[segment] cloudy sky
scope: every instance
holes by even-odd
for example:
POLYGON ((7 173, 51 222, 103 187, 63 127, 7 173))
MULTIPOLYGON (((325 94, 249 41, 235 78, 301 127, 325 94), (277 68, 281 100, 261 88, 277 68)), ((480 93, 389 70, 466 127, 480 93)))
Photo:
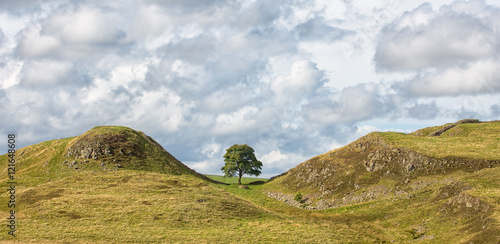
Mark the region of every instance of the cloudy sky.
POLYGON ((257 156, 264 164, 263 175, 267 177, 281 173, 314 156, 346 144, 372 131, 393 131, 410 132, 419 128, 447 123, 466 118, 485 120, 500 119, 500 1, 405 1, 389 0, 367 1, 302 0, 286 1, 245 0, 237 1, 222 0, 70 1, 2 0, 0 8, 0 134, 17 133, 19 147, 47 140, 79 135, 97 125, 123 125, 142 131, 154 138, 182 162, 202 173, 220 174, 225 149, 234 144, 248 144, 254 148, 257 156))

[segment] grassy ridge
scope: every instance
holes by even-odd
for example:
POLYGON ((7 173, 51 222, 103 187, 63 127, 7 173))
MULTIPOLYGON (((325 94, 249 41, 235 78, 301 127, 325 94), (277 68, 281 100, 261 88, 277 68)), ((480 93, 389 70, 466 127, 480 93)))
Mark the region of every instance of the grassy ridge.
MULTIPOLYGON (((479 123, 461 124, 456 126, 445 132, 441 136, 429 137, 421 137, 410 134, 406 134, 393 132, 375 133, 371 136, 375 138, 380 138, 388 142, 391 146, 401 148, 407 148, 431 157, 437 158, 456 157, 469 159, 490 160, 500 160, 500 122, 491 122, 487 123, 479 123)), ((432 128, 426 129, 427 133, 440 128, 438 127, 430 127, 432 128)))
POLYGON ((374 132, 346 146, 315 157, 299 165, 285 174, 264 185, 270 191, 285 193, 292 199, 295 194, 301 193, 311 201, 305 203, 314 205, 322 199, 337 207, 326 210, 320 210, 321 214, 354 214, 369 219, 398 242, 406 241, 408 236, 439 243, 459 243, 463 242, 494 243, 500 242, 500 216, 498 212, 500 205, 500 188, 491 180, 500 178, 498 163, 500 159, 500 122, 459 124, 448 130, 439 136, 429 137, 428 135, 444 127, 440 126, 419 130, 420 135, 389 132, 374 132))
MULTIPOLYGON (((311 211, 290 206, 284 202, 268 197, 268 192, 288 189, 290 194, 297 194, 292 188, 298 182, 286 181, 281 177, 262 185, 248 185, 248 189, 238 188, 237 177, 207 176, 213 180, 225 182, 231 185, 215 184, 204 180, 182 165, 176 165, 176 160, 159 148, 151 138, 125 127, 97 127, 81 136, 45 142, 18 150, 17 177, 19 181, 16 192, 18 233, 14 240, 1 229, 0 242, 69 243, 249 243, 286 243, 297 242, 320 243, 412 243, 416 240, 426 243, 500 243, 500 167, 487 168, 469 172, 458 170, 444 174, 416 175, 407 181, 389 177, 385 169, 377 181, 363 177, 375 174, 366 170, 361 161, 373 151, 363 151, 367 144, 347 147, 315 157, 313 165, 305 163, 300 175, 305 180, 337 180, 341 198, 382 193, 379 197, 369 198, 331 209, 311 211), (90 159, 78 171, 61 163, 72 158, 66 155, 76 144, 80 148, 95 142, 97 138, 115 140, 114 147, 124 149, 123 165, 138 164, 139 169, 121 168, 116 171, 103 170, 100 163, 112 164, 113 157, 90 159), (352 183, 356 178, 367 184, 359 186, 352 183), (340 158, 327 162, 332 155, 340 158), (354 178, 352 172, 363 172, 354 178), (164 170, 169 164, 174 166, 164 170), (134 148, 138 151, 126 151, 134 148)), ((432 157, 458 157, 494 160, 498 158, 500 123, 459 124, 436 138, 395 133, 374 133, 367 136, 365 141, 381 141, 393 147, 410 149, 432 157)), ((7 192, 1 191, 0 218, 7 219, 9 210, 4 200, 9 197, 7 192)), ((318 193, 312 181, 306 185, 305 199, 318 193)), ((244 184, 267 179, 243 177, 244 184)), ((420 133, 430 133, 442 127, 423 129, 420 133)), ((6 188, 6 177, 1 177, 0 187, 6 188)), ((7 162, 7 155, 1 155, 0 161, 7 162)), ((7 175, 6 168, 0 174, 7 175)))
MULTIPOLYGON (((79 136, 74 137, 48 141, 25 147, 16 151, 17 168, 16 175, 21 186, 28 187, 69 176, 78 171, 103 172, 117 169, 116 164, 125 169, 142 170, 170 174, 185 174, 198 175, 167 152, 151 138, 140 132, 121 126, 98 126, 79 136), (98 157, 82 157, 81 152, 92 150, 104 150, 109 147, 110 154, 101 153, 98 157), (74 167, 68 167, 72 161, 78 161, 74 167)), ((7 162, 7 154, 0 155, 0 162, 7 162)), ((0 187, 5 185, 6 177, 1 177, 0 182, 0 187)), ((7 175, 7 167, 2 167, 0 174, 7 175)))

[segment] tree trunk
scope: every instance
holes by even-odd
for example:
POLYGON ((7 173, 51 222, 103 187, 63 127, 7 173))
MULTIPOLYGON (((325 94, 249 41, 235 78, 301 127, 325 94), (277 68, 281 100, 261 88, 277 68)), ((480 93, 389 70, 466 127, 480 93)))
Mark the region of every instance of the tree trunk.
POLYGON ((239 174, 238 184, 241 185, 241 179, 242 175, 243 175, 241 170, 240 169, 239 174))

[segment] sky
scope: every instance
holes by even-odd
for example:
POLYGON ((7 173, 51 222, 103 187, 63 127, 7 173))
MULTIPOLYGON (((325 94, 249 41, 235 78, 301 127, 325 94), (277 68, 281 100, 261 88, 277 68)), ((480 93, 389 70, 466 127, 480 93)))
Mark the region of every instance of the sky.
POLYGON ((312 157, 347 144, 372 131, 395 131, 407 133, 423 127, 434 126, 469 118, 484 120, 500 120, 500 1, 414 1, 379 0, 373 1, 297 0, 291 1, 239 0, 141 0, 114 1, 100 0, 76 1, 2 0, 0 7, 0 134, 5 136, 0 145, 6 149, 7 134, 16 133, 18 148, 48 140, 76 136, 96 126, 107 125, 127 126, 150 135, 179 160, 200 173, 221 174, 225 149, 235 144, 246 144, 254 148, 256 156, 263 163, 262 176, 268 177, 282 173, 312 157))

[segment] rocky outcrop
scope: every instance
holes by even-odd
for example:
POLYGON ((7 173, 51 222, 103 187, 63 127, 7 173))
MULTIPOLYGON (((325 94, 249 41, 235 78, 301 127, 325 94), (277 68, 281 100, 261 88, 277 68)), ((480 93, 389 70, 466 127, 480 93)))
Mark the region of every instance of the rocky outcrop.
POLYGON ((77 159, 101 159, 128 156, 142 156, 143 152, 138 144, 131 142, 125 133, 120 133, 118 134, 90 135, 84 136, 74 143, 67 151, 67 156, 77 159))
POLYGON ((288 205, 299 208, 301 208, 309 210, 317 210, 326 209, 334 207, 334 204, 330 201, 328 201, 324 199, 320 199, 314 202, 312 201, 312 197, 308 195, 304 196, 304 199, 300 201, 295 200, 295 196, 292 194, 286 194, 279 192, 272 191, 268 191, 267 193, 268 197, 281 201, 288 205))
POLYGON ((368 148, 365 149, 369 152, 362 162, 367 172, 383 172, 389 174, 395 174, 403 176, 426 175, 450 172, 459 169, 471 172, 488 167, 493 167, 500 165, 500 161, 492 160, 472 160, 455 157, 450 157, 438 159, 426 156, 417 152, 408 149, 400 148, 394 148, 384 145, 371 150, 368 148))
POLYGON ((101 158, 105 156, 112 156, 113 154, 110 145, 106 145, 102 143, 96 142, 91 142, 87 143, 80 143, 71 148, 67 155, 67 156, 71 157, 87 159, 97 159, 101 158))
POLYGON ((375 150, 374 152, 370 152, 367 156, 363 161, 363 164, 368 172, 375 172, 383 170, 389 170, 389 173, 393 173, 398 172, 402 174, 409 173, 415 170, 423 169, 428 166, 432 168, 436 164, 440 163, 439 160, 434 159, 406 149, 401 149, 384 147, 375 150))

